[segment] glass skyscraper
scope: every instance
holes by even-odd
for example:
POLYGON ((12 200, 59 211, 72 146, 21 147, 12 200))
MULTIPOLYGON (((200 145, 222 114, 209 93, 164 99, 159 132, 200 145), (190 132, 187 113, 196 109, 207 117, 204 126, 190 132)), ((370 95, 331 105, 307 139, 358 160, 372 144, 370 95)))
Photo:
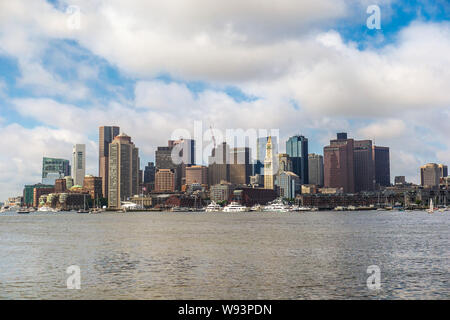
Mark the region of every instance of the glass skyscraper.
POLYGON ((43 157, 42 179, 42 183, 48 185, 55 185, 55 180, 63 178, 71 175, 71 169, 69 160, 53 158, 43 157))
POLYGON ((300 135, 296 135, 289 138, 286 143, 286 152, 289 156, 292 162, 293 172, 299 176, 301 184, 309 184, 308 154, 308 139, 300 135))

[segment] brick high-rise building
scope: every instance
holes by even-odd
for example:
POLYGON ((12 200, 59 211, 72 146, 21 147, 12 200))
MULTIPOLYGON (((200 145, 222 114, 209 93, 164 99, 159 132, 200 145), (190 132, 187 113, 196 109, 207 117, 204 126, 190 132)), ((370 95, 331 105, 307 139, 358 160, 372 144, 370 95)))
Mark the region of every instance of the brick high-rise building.
POLYGON ((55 192, 57 193, 61 193, 66 191, 67 190, 66 183, 66 179, 62 178, 64 179, 59 179, 55 180, 55 192))
POLYGON ((116 126, 100 126, 99 129, 99 175, 102 179, 102 194, 106 197, 108 197, 108 185, 109 163, 109 145, 120 132, 120 128, 116 126))
POLYGON ((208 167, 205 166, 195 165, 186 168, 186 185, 196 184, 197 183, 202 185, 206 185, 208 182, 208 167))
POLYGON ((345 193, 355 193, 354 174, 354 161, 353 157, 354 153, 354 139, 348 139, 346 133, 338 133, 338 139, 331 140, 329 146, 324 147, 324 186, 328 188, 337 188, 342 187, 345 193))
POLYGON ((113 142, 109 144, 109 162, 108 185, 108 204, 110 208, 121 208, 121 202, 133 196, 138 194, 139 186, 139 170, 140 166, 139 151, 135 146, 130 137, 123 133, 114 138, 113 142))
POLYGON ((173 170, 171 169, 158 169, 155 176, 155 192, 174 192, 175 190, 175 174, 173 170))
POLYGON ((367 191, 373 191, 375 183, 375 176, 373 156, 372 141, 370 140, 354 140, 354 168, 355 190, 356 192, 367 191))
POLYGON ((85 175, 83 189, 88 192, 93 200, 103 198, 102 189, 102 178, 100 177, 96 177, 91 175, 87 175, 86 177, 85 175))

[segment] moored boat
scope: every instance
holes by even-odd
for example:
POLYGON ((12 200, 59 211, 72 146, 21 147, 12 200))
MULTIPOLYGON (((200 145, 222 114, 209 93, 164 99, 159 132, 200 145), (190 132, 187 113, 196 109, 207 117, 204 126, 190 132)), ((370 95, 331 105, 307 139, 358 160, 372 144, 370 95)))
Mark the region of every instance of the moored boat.
POLYGON ((247 207, 243 206, 236 202, 231 202, 230 204, 224 207, 223 212, 245 212, 248 210, 247 207))

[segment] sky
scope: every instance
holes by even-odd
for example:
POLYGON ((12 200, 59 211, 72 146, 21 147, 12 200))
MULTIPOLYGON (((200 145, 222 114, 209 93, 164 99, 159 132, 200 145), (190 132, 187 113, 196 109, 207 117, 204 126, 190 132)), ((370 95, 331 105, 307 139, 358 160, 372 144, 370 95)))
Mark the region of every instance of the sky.
POLYGON ((419 166, 429 162, 450 164, 450 3, 446 0, 317 0, 313 1, 289 0, 230 0, 226 1, 192 0, 143 1, 93 0, 67 1, 21 0, 0 0, 0 148, 0 200, 21 194, 24 185, 41 182, 42 156, 71 159, 72 144, 85 143, 87 148, 87 174, 98 175, 98 126, 117 125, 133 139, 141 154, 141 166, 154 159, 155 147, 162 145, 179 129, 193 130, 195 120, 201 120, 204 129, 279 129, 281 141, 296 133, 308 136, 310 152, 323 154, 323 147, 339 132, 346 132, 354 139, 373 139, 377 145, 390 147, 391 177, 404 174, 408 181, 419 183, 419 166), (380 8, 381 29, 369 29, 366 22, 371 15, 366 9, 372 4, 380 8))

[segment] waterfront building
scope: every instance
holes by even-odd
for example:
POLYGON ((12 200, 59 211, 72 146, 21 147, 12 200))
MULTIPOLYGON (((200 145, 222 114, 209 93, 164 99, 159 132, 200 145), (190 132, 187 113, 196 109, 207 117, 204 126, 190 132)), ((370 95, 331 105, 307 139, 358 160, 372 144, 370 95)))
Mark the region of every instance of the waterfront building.
POLYGON ((86 172, 86 145, 84 144, 77 144, 73 146, 72 159, 72 176, 74 180, 74 184, 77 185, 83 185, 86 172))
POLYGON ((99 175, 102 179, 102 193, 106 198, 108 195, 108 186, 109 164, 109 145, 120 132, 120 127, 116 126, 100 126, 99 129, 99 175))
POLYGON ((219 184, 223 181, 230 182, 230 149, 227 143, 223 142, 213 149, 211 155, 208 159, 208 183, 211 187, 213 185, 219 184))
POLYGON ((41 186, 43 187, 37 187, 33 189, 33 207, 38 207, 39 205, 39 200, 42 196, 50 194, 55 192, 55 190, 54 186, 49 187, 45 187, 41 186))
POLYGON ((390 176, 390 151, 389 147, 373 146, 373 160, 374 164, 375 184, 378 188, 381 186, 386 187, 391 185, 390 176))
POLYGON ((314 153, 308 155, 308 160, 309 180, 309 184, 312 184, 318 186, 323 186, 324 184, 324 170, 323 157, 322 155, 314 154, 314 153))
POLYGON ((226 181, 222 181, 221 183, 210 186, 210 199, 213 201, 218 202, 223 201, 227 201, 230 195, 234 189, 235 187, 230 183, 226 181))
POLYGON ((374 191, 375 176, 373 155, 372 140, 355 140, 354 143, 353 153, 354 165, 354 183, 356 192, 367 191, 374 191))
POLYGON ((195 165, 186 168, 186 185, 188 186, 194 184, 207 185, 208 183, 208 167, 205 166, 195 165))
POLYGON ((229 158, 230 162, 229 167, 230 182, 233 184, 239 184, 248 185, 250 182, 250 177, 252 173, 251 154, 250 148, 246 147, 237 147, 231 149, 229 158))
POLYGON ((264 205, 276 199, 278 195, 276 191, 272 189, 262 188, 240 187, 237 189, 233 190, 233 192, 229 194, 228 203, 233 201, 237 202, 242 205, 247 207, 251 207, 258 204, 260 205, 264 205))
POLYGON ((66 183, 66 179, 62 178, 64 179, 59 179, 55 180, 55 192, 57 193, 61 193, 66 191, 67 190, 66 183))
POLYGON ((175 192, 175 173, 173 169, 158 169, 155 176, 155 192, 175 192))
POLYGON ((324 147, 324 186, 328 188, 343 188, 344 192, 349 193, 355 192, 354 177, 354 161, 353 157, 354 153, 354 139, 348 139, 346 133, 337 133, 337 139, 330 141, 330 145, 324 147))
POLYGON ((69 160, 55 158, 43 157, 42 178, 42 184, 55 185, 55 180, 70 175, 70 164, 69 160))
POLYGON ((421 185, 425 187, 438 187, 440 182, 441 171, 438 165, 434 163, 429 163, 425 165, 420 167, 421 185))
POLYGON ((46 185, 39 183, 38 184, 30 185, 26 185, 24 186, 23 195, 23 202, 24 206, 29 207, 34 206, 34 189, 37 188, 45 188, 53 190, 54 189, 53 185, 46 185))
POLYGON ((103 198, 102 189, 102 178, 100 177, 96 177, 92 175, 86 175, 84 179, 83 189, 88 192, 93 200, 103 198))
POLYGON ((300 178, 294 172, 286 171, 282 171, 277 177, 277 185, 279 188, 279 192, 281 197, 290 199, 294 199, 297 193, 299 192, 301 184, 300 183, 300 178))
POLYGON ((274 189, 274 173, 275 175, 274 168, 274 159, 272 147, 271 137, 269 137, 266 144, 266 156, 264 162, 264 188, 267 189, 274 189))
POLYGON ((308 154, 308 139, 301 135, 296 135, 289 138, 286 143, 286 152, 289 156, 292 163, 293 169, 292 171, 300 177, 301 184, 309 184, 308 154))
POLYGON ((121 202, 137 194, 138 194, 139 182, 139 177, 138 179, 140 165, 139 150, 134 144, 129 136, 123 133, 114 138, 114 139, 109 145, 109 157, 108 190, 108 204, 110 208, 121 208, 121 202))

